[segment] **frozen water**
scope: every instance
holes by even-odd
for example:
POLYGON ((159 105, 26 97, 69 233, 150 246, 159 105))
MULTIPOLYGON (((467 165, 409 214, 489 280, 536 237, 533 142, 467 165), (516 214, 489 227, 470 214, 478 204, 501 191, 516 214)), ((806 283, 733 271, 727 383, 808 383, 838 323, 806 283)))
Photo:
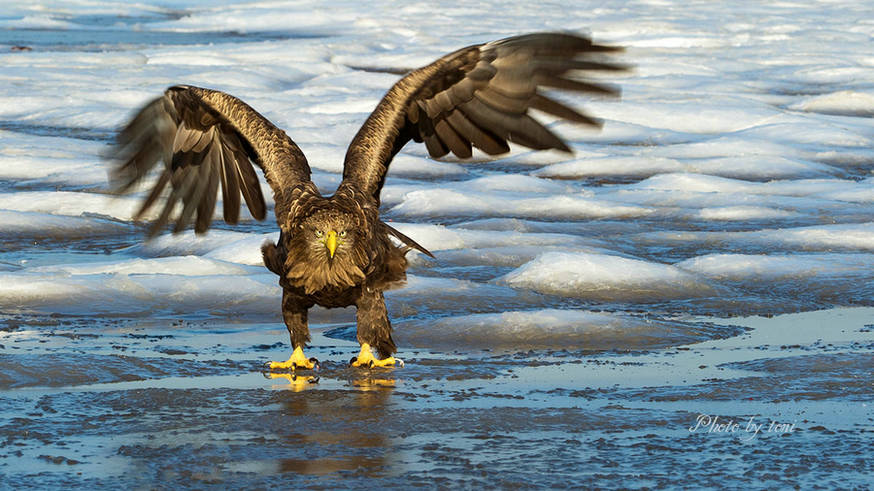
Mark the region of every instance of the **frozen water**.
POLYGON ((855 457, 871 432, 870 411, 857 403, 871 398, 871 314, 874 291, 874 60, 870 48, 874 28, 866 2, 541 2, 537 7, 487 0, 475 4, 370 2, 147 0, 134 3, 81 0, 4 2, 0 27, 0 406, 0 477, 14 475, 10 485, 143 487, 157 484, 267 487, 290 475, 330 474, 353 480, 301 480, 304 486, 350 487, 387 474, 397 485, 558 487, 606 476, 617 487, 673 486, 679 468, 688 487, 868 487, 872 459, 855 457), (585 31, 599 41, 627 47, 622 57, 634 70, 603 77, 622 88, 621 100, 555 96, 604 120, 601 131, 543 118, 569 144, 574 154, 522 150, 492 160, 479 152, 470 162, 432 160, 421 145, 409 144, 395 159, 382 193, 382 218, 435 253, 434 259, 412 251, 408 285, 386 293, 402 356, 413 357, 408 378, 391 393, 380 379, 345 383, 351 376, 329 363, 356 350, 353 309, 311 311, 310 321, 328 374, 314 399, 277 396, 246 378, 267 358, 288 356, 277 279, 261 265, 260 245, 278 237, 273 215, 258 223, 244 210, 236 227, 222 223, 220 210, 208 235, 167 234, 142 242, 153 208, 142 223, 132 221, 145 192, 111 196, 102 154, 132 112, 177 82, 230 91, 287 131, 307 154, 317 187, 330 194, 339 182, 347 143, 400 72, 466 45, 537 30, 585 31), (791 416, 811 422, 804 434, 725 449, 724 440, 693 440, 685 429, 695 418, 690 410, 735 415, 791 416), (517 462, 536 453, 547 467, 577 469, 564 474, 524 475, 517 462), (304 417, 315 429, 305 444, 289 417, 304 417), (738 466, 729 476, 696 472, 716 463, 738 466), (122 444, 101 440, 105 420, 124 436, 122 444), (339 446, 351 449, 342 459, 312 458, 339 446), (280 471, 258 467, 270 449, 280 471), (372 432, 374 416, 397 440, 372 432), (84 447, 75 464, 57 458, 84 447), (82 421, 101 421, 101 430, 82 430, 82 421), (87 477, 57 471, 63 464, 87 477), (444 431, 462 425, 458 439, 444 431), (87 476, 116 476, 96 483, 87 476))
POLYGON ((571 297, 652 301, 668 298, 684 298, 702 294, 712 293, 712 289, 705 283, 698 280, 693 276, 671 265, 657 263, 602 254, 548 252, 541 255, 497 280, 518 288, 529 288, 540 292, 571 297))
POLYGON ((547 310, 513 311, 490 314, 477 314, 447 317, 435 321, 410 321, 400 324, 396 329, 398 340, 419 347, 436 347, 451 348, 459 344, 482 349, 512 350, 553 348, 558 349, 570 346, 584 346, 592 350, 611 350, 650 349, 678 344, 693 343, 719 336, 733 335, 738 332, 711 326, 703 328, 699 325, 648 319, 640 316, 587 311, 547 309, 547 310))
MULTIPOLYGON (((863 82, 873 66, 858 32, 830 20, 836 38, 811 36, 821 21, 805 6, 779 6, 792 24, 747 4, 743 15, 712 30, 699 28, 689 19, 711 15, 707 6, 697 4, 686 12, 629 21, 607 6, 592 19, 577 12, 537 18, 537 28, 592 29, 596 38, 629 47, 624 57, 635 71, 607 77, 623 88, 623 100, 567 100, 606 120, 601 132, 560 122, 549 123, 574 146, 575 155, 521 150, 491 162, 480 155, 474 163, 432 161, 421 147, 411 144, 395 160, 383 193, 384 216, 428 248, 441 254, 436 261, 412 253, 413 276, 440 276, 478 283, 488 290, 503 284, 520 293, 544 294, 543 309, 606 300, 633 311, 639 302, 706 315, 731 315, 711 302, 726 289, 753 297, 763 314, 794 308, 803 302, 788 290, 746 289, 736 281, 677 266, 750 254, 775 260, 756 262, 757 282, 777 276, 784 259, 803 262, 806 252, 840 251, 831 259, 817 263, 833 282, 855 282, 856 255, 870 250, 870 217, 874 204, 870 178, 871 88, 863 82), (516 219, 511 230, 500 219, 516 219)), ((235 93, 288 131, 309 156, 317 185, 328 194, 339 181, 345 144, 396 76, 388 72, 418 66, 457 46, 531 29, 533 17, 518 8, 476 26, 443 31, 464 9, 450 10, 446 19, 431 18, 413 5, 398 10, 392 19, 345 4, 327 9, 306 4, 262 3, 100 5, 46 2, 38 9, 15 6, 2 18, 8 47, 36 29, 46 34, 28 50, 2 53, 8 84, 0 96, 0 220, 5 232, 0 260, 48 286, 61 270, 28 268, 27 255, 38 254, 40 268, 51 264, 50 250, 69 238, 72 249, 119 255, 120 262, 143 258, 195 257, 246 266, 259 266, 261 242, 276 239, 271 220, 257 224, 244 212, 241 227, 225 227, 216 211, 216 228, 203 238, 187 233, 139 243, 143 225, 130 222, 143 195, 108 196, 102 155, 115 130, 135 109, 174 82, 202 84, 235 93), (51 240, 31 244, 27 235, 51 240)), ((30 306, 24 297, 0 297, 24 311, 69 310, 60 294, 30 306)), ((164 282, 185 284, 202 271, 182 268, 164 282)), ((199 308, 191 299, 185 308, 215 314, 212 299, 199 308)), ((852 295, 836 304, 856 305, 867 300, 852 295)), ((235 273, 242 279, 263 273, 243 268, 235 273)), ((82 257, 57 255, 59 264, 82 257)))

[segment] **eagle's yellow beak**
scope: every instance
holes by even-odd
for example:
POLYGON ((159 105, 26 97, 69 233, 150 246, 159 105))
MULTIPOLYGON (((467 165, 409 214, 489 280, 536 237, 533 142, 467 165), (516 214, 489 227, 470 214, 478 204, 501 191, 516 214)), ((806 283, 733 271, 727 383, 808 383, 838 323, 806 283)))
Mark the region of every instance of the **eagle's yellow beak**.
POLYGON ((337 235, 337 231, 332 230, 327 233, 324 242, 328 250, 330 258, 333 258, 338 242, 337 235))

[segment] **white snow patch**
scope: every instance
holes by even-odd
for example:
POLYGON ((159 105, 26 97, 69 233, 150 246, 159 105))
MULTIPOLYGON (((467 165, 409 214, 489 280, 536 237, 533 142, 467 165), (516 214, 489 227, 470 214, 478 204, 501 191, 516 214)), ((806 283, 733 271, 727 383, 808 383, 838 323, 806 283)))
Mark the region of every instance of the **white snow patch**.
POLYGON ((568 234, 526 233, 509 230, 472 230, 459 227, 449 228, 442 225, 434 225, 392 222, 391 225, 429 250, 434 251, 457 249, 478 249, 498 247, 517 247, 559 245, 569 247, 583 243, 585 240, 581 237, 568 234))
POLYGON ((532 173, 540 177, 563 178, 575 178, 591 176, 650 176, 655 174, 684 171, 686 167, 680 162, 672 159, 657 157, 635 156, 616 156, 570 161, 549 165, 532 173))
POLYGON ((188 315, 198 313, 227 316, 243 315, 278 318, 277 300, 281 294, 273 273, 247 276, 231 275, 183 276, 172 274, 119 274, 113 275, 99 274, 65 275, 56 273, 0 272, 0 302, 11 312, 55 312, 94 315, 154 315, 162 312, 188 315))
POLYGON ((71 275, 120 274, 126 275, 141 274, 158 274, 188 276, 219 275, 242 275, 250 272, 247 268, 221 261, 217 261, 194 256, 179 256, 175 257, 148 259, 136 259, 94 262, 79 264, 64 264, 29 268, 27 272, 38 273, 60 273, 71 275))
POLYGON ((569 297, 604 299, 634 299, 640 301, 651 301, 712 293, 712 289, 693 275, 674 266, 602 254, 549 252, 542 255, 498 279, 497 281, 518 288, 527 288, 540 292, 569 297))
POLYGON ((603 117, 653 128, 660 128, 680 132, 708 134, 733 132, 765 124, 780 114, 775 109, 747 100, 717 97, 681 99, 661 103, 637 101, 633 104, 616 104, 608 111, 602 114, 603 117))
POLYGON ((94 235, 105 235, 122 233, 131 230, 127 225, 97 218, 79 217, 64 217, 40 213, 0 210, 0 228, 4 234, 29 235, 39 237, 78 238, 88 237, 94 235))
POLYGON ((48 14, 36 14, 24 16, 20 18, 10 19, 4 19, 0 20, 0 27, 7 29, 67 29, 73 26, 70 22, 58 19, 48 14))
POLYGON ((698 218, 705 220, 739 221, 748 220, 781 219, 800 216, 800 213, 784 210, 754 206, 725 206, 727 207, 707 208, 701 209, 698 213, 698 218))
POLYGON ((263 259, 261 251, 261 246, 266 242, 277 243, 279 239, 279 232, 274 233, 251 236, 231 241, 208 252, 205 256, 215 259, 254 266, 263 266, 263 259))
POLYGON ((760 281, 772 281, 779 278, 788 277, 801 279, 863 273, 870 277, 874 274, 874 254, 798 254, 780 255, 720 254, 710 254, 689 259, 675 264, 679 268, 713 279, 737 281, 755 280, 760 281))
MULTIPOLYGON (((118 196, 85 192, 55 191, 22 191, 11 193, 0 193, 0 209, 11 210, 23 212, 35 212, 76 217, 86 215, 100 215, 126 221, 132 220, 134 215, 141 205, 142 198, 130 196, 118 196)), ((156 217, 160 212, 159 207, 153 207, 145 216, 150 219, 156 217)))
POLYGON ((736 247, 749 247, 753 246, 812 251, 846 251, 850 250, 867 251, 874 250, 874 223, 868 222, 859 224, 843 224, 759 230, 744 232, 699 232, 677 231, 644 233, 639 236, 637 240, 650 241, 666 244, 682 243, 686 245, 691 243, 714 244, 730 244, 736 247))
POLYGON ((774 156, 726 157, 711 159, 681 160, 641 155, 639 156, 609 157, 573 161, 550 165, 534 172, 535 176, 567 179, 571 178, 609 176, 637 176, 646 177, 658 174, 667 174, 684 172, 747 179, 781 179, 785 178, 823 176, 833 174, 837 171, 832 167, 824 164, 804 162, 774 156))
MULTIPOLYGON (((204 255, 230 245, 246 239, 251 239, 251 235, 246 233, 226 230, 210 230, 207 234, 197 235, 191 230, 178 234, 168 234, 160 235, 145 242, 125 249, 127 254, 139 254, 154 257, 189 255, 204 255)), ((215 259, 232 260, 233 253, 229 252, 225 256, 220 255, 212 257, 215 259)), ((260 256, 260 242, 255 248, 260 256)), ((249 257, 247 252, 243 257, 249 257)), ((244 264, 251 263, 240 261, 244 264)))
POLYGON ((507 194, 487 194, 476 196, 448 189, 430 189, 409 192, 400 204, 390 209, 394 213, 409 216, 468 216, 472 215, 485 216, 511 216, 535 218, 585 219, 590 218, 621 218, 641 217, 650 214, 652 210, 642 207, 622 205, 581 195, 561 195, 539 198, 521 198, 507 194))
POLYGON ((874 223, 863 223, 791 228, 770 232, 766 231, 760 232, 762 240, 775 242, 807 249, 835 248, 843 249, 874 250, 874 223))
POLYGON ((832 114, 861 115, 870 115, 874 114, 874 94, 849 90, 807 98, 802 101, 788 106, 792 109, 804 111, 832 114))

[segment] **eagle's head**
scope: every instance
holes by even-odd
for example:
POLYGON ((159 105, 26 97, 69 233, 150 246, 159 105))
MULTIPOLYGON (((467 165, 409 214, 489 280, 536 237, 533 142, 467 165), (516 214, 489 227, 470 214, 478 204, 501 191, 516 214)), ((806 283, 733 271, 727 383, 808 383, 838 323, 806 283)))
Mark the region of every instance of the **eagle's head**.
POLYGON ((287 250, 282 273, 293 286, 301 287, 309 294, 329 287, 348 288, 362 283, 373 256, 373 227, 377 221, 376 208, 359 193, 355 193, 352 189, 341 187, 334 195, 326 198, 313 191, 299 193, 291 207, 283 232, 280 246, 287 250))
POLYGON ((312 261, 330 265, 334 264, 335 259, 339 262, 344 258, 351 255, 363 231, 356 226, 358 221, 349 213, 334 207, 322 209, 305 219, 298 227, 297 239, 308 252, 309 257, 312 261))

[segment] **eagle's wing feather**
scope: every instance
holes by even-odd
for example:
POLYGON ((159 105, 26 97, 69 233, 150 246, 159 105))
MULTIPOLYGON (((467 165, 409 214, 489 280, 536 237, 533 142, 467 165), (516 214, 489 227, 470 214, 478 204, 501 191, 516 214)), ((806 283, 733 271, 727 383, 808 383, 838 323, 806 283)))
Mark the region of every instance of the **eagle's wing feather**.
POLYGON ((157 181, 135 216, 139 218, 163 197, 165 188, 170 184, 170 190, 159 216, 150 229, 149 235, 155 235, 165 226, 178 202, 182 201, 182 208, 175 222, 174 232, 182 231, 194 220, 196 232, 203 233, 210 227, 220 187, 222 195, 224 221, 233 224, 238 221, 242 196, 253 217, 260 220, 266 216, 266 206, 253 162, 261 168, 276 197, 276 215, 281 218, 287 211, 282 196, 298 184, 310 181, 310 168, 301 150, 284 132, 242 101, 223 92, 189 86, 175 86, 166 90, 162 96, 146 104, 120 133, 113 151, 117 164, 110 172, 116 192, 125 192, 142 180, 161 160, 164 164, 157 181))
POLYGON ((460 158, 470 158, 473 146, 491 155, 509 152, 508 141, 536 149, 571 150, 561 139, 528 114, 532 108, 573 122, 601 126, 599 121, 544 95, 541 87, 607 95, 619 94, 617 88, 577 78, 587 71, 622 70, 626 67, 606 59, 606 55, 621 49, 595 44, 583 36, 561 33, 535 33, 468 47, 449 54, 426 66, 409 73, 390 89, 353 139, 346 154, 343 180, 378 199, 391 158, 411 139, 425 143, 431 157, 441 157, 451 152, 460 158))
POLYGON ((394 228, 383 222, 380 222, 380 225, 385 228, 385 231, 396 238, 407 247, 411 249, 415 249, 427 255, 432 258, 436 257, 428 250, 409 237, 394 228))

